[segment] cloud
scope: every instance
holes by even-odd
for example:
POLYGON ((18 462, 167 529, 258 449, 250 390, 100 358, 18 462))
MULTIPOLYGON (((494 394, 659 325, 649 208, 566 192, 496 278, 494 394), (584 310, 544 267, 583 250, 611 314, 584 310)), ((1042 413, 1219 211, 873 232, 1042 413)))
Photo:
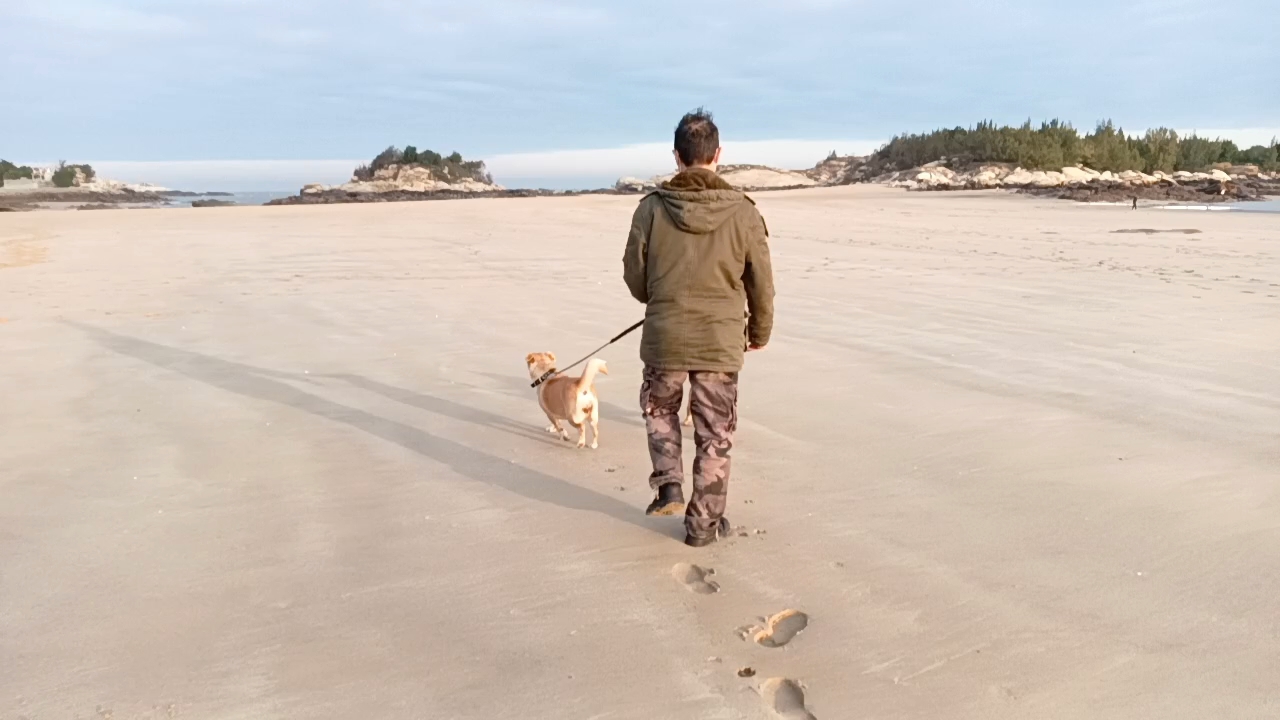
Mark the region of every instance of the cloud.
MULTIPOLYGON (((180 17, 170 14, 145 11, 109 2, 85 0, 18 0, 7 11, 61 31, 72 31, 94 35, 105 35, 134 34, 172 36, 187 33, 191 28, 190 23, 180 17)), ((58 39, 50 38, 55 44, 58 39)))
POLYGON ((665 136, 680 114, 701 104, 713 109, 727 138, 878 138, 989 119, 1009 123, 1060 117, 1086 129, 1106 117, 1125 127, 1264 127, 1280 113, 1280 96, 1269 92, 1280 56, 1277 43, 1240 41, 1240 23, 1215 21, 1226 9, 1260 27, 1278 15, 1273 0, 1231 0, 1211 6, 1197 0, 1080 0, 1067 12, 1051 4, 1004 0, 975 3, 921 0, 910 6, 867 0, 650 0, 644 4, 587 0, 308 0, 304 9, 283 0, 0 0, 1 64, 15 70, 4 78, 7 107, 40 107, 42 112, 0 114, 5 154, 150 159, 366 157, 393 142, 496 159, 552 148, 622 148, 665 136), (1230 48, 1228 66, 1187 50, 1192 38, 1196 47, 1230 48))
POLYGON ((266 42, 281 46, 293 47, 308 46, 322 43, 330 37, 329 33, 314 29, 276 26, 260 28, 254 31, 255 36, 266 42))

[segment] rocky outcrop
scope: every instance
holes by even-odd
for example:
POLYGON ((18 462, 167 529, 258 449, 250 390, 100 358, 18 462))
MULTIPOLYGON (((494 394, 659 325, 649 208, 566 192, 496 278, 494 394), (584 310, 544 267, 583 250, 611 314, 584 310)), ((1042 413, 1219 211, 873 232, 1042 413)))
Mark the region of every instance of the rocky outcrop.
POLYGON ((882 175, 872 181, 913 190, 965 190, 1003 188, 1028 191, 1032 194, 1084 199, 1115 197, 1124 200, 1133 198, 1170 199, 1187 198, 1200 200, 1215 197, 1221 200, 1253 199, 1280 190, 1280 177, 1274 178, 1264 173, 1234 175, 1219 169, 1198 173, 1182 172, 1148 174, 1134 171, 1100 172, 1083 166, 1065 167, 1058 171, 1031 170, 1007 165, 982 165, 959 170, 935 163, 912 170, 882 175), (1056 193, 1038 192, 1053 189, 1064 190, 1056 193))
POLYGON ((55 187, 44 177, 51 172, 46 168, 36 168, 35 173, 38 177, 29 188, 16 188, 11 185, 2 191, 5 196, 22 195, 24 201, 35 202, 137 202, 154 200, 173 191, 161 186, 144 183, 129 183, 116 180, 104 179, 88 180, 83 171, 77 167, 73 186, 64 188, 55 187), (115 200, 108 199, 104 201, 98 198, 117 195, 115 200), (148 200, 138 200, 141 196, 148 200))
MULTIPOLYGON (((805 188, 822 184, 806 173, 779 169, 758 165, 739 165, 722 165, 717 169, 720 177, 743 192, 754 191, 805 188)), ((639 193, 650 192, 673 177, 675 172, 645 180, 632 177, 621 178, 614 184, 614 190, 621 193, 639 193)))
POLYGON ((1185 202, 1208 203, 1261 200, 1268 194, 1280 191, 1280 182, 1267 189, 1249 182, 1223 181, 1215 179, 1191 180, 1184 183, 1167 183, 1152 185, 1139 184, 1129 185, 1096 182, 1055 187, 1028 187, 1016 189, 1019 193, 1043 197, 1089 202, 1127 203, 1134 199, 1163 202, 1185 202))
POLYGON ((616 181, 614 188, 618 193, 641 193, 648 192, 656 188, 657 184, 653 179, 646 180, 630 176, 623 177, 616 181))
POLYGON ((472 178, 450 179, 441 177, 434 168, 420 165, 391 165, 374 172, 371 180, 353 179, 347 183, 335 186, 312 184, 304 186, 301 191, 301 195, 312 195, 336 192, 351 194, 417 193, 445 192, 450 193, 491 193, 506 190, 502 186, 472 178))
MULTIPOLYGON (((721 165, 719 175, 737 189, 752 191, 821 187, 868 182, 919 191, 1005 189, 1074 198, 1131 197, 1171 198, 1191 194, 1198 198, 1245 199, 1280 191, 1280 176, 1273 178, 1250 166, 1222 166, 1205 173, 1155 173, 1098 171, 1081 165, 1053 170, 1030 170, 1010 164, 993 163, 958 167, 946 158, 913 169, 886 171, 886 164, 872 156, 840 156, 833 154, 809 170, 793 171, 758 165, 721 165)), ((418 163, 398 164, 398 154, 391 158, 392 164, 360 167, 350 182, 333 186, 317 184, 305 185, 297 196, 271 201, 274 205, 431 200, 437 199, 564 196, 587 194, 638 194, 650 192, 672 177, 675 173, 647 178, 620 177, 611 189, 588 191, 509 190, 497 185, 483 169, 483 163, 448 159, 459 167, 418 163)))
POLYGON ((745 191, 751 191, 815 187, 819 183, 804 173, 756 165, 727 165, 721 167, 719 171, 720 176, 735 187, 745 191))
POLYGON ((470 191, 448 190, 414 191, 355 192, 341 189, 345 186, 328 187, 310 184, 298 195, 270 200, 266 205, 302 205, 396 202, 496 198, 566 197, 597 194, 614 195, 622 193, 614 189, 607 189, 583 191, 559 191, 528 189, 504 189, 488 191, 470 191))
POLYGON ((161 195, 174 192, 165 187, 146 183, 128 183, 116 180, 102 179, 78 185, 76 189, 93 192, 106 193, 120 193, 129 192, 161 195))
POLYGON ((10 183, 5 192, 46 192, 107 194, 128 193, 157 194, 173 192, 164 187, 146 183, 133 183, 101 178, 87 173, 85 165, 65 166, 73 171, 70 187, 56 187, 52 181, 59 168, 49 167, 31 167, 32 176, 27 187, 18 188, 13 186, 18 183, 10 183))
POLYGON ((58 204, 72 203, 81 204, 163 204, 165 200, 164 196, 151 192, 143 192, 126 189, 107 191, 94 190, 87 187, 76 187, 72 188, 44 188, 34 191, 0 192, 0 204, 13 206, 17 205, 58 204))
POLYGON ((865 181, 870 175, 871 167, 867 164, 869 158, 865 156, 838 156, 833 153, 824 160, 803 173, 812 179, 819 185, 824 186, 845 185, 865 181))

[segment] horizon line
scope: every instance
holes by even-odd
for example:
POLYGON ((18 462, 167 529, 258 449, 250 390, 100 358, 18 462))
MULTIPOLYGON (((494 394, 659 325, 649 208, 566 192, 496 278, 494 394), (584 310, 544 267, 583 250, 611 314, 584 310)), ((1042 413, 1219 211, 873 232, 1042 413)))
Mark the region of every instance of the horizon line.
MULTIPOLYGON (((86 160, 77 159, 74 163, 147 164, 175 164, 179 163, 204 164, 254 163, 271 164, 296 163, 366 163, 370 158, 319 157, 299 158, 264 157, 236 157, 232 158, 174 158, 141 160, 125 158, 98 158, 86 160)), ((605 147, 573 148, 568 147, 487 154, 479 153, 469 156, 488 163, 500 159, 561 155, 576 155, 659 149, 670 153, 671 147, 666 141, 633 143, 605 147)), ((1280 138, 1280 127, 1258 127, 1229 128, 1173 128, 1182 137, 1195 136, 1208 139, 1234 140, 1242 135, 1261 142, 1244 141, 1238 145, 1243 148, 1256 144, 1267 145, 1273 139, 1280 138)), ((730 141, 721 142, 723 147, 763 147, 780 145, 815 146, 834 143, 864 147, 874 144, 876 151, 890 140, 852 139, 815 139, 785 138, 730 141)), ((35 161, 23 160, 12 163, 36 167, 54 167, 59 161, 35 161)), ((1125 133, 1137 138, 1153 127, 1144 129, 1125 133)), ((922 134, 908 131, 898 135, 922 134)))
MULTIPOLYGON (((175 188, 206 190, 236 188, 252 191, 276 191, 312 184, 337 185, 349 181, 355 168, 370 161, 366 158, 322 158, 300 159, 264 158, 224 158, 189 160, 86 160, 103 178, 175 188)), ((509 186, 525 182, 546 183, 548 187, 556 185, 610 183, 624 177, 654 177, 675 170, 670 140, 605 147, 545 150, 473 155, 500 184, 509 186)), ((722 164, 754 164, 789 170, 800 170, 814 167, 833 151, 841 155, 868 155, 883 147, 888 140, 839 138, 815 139, 780 138, 764 140, 722 141, 725 151, 722 164)), ((1230 139, 1243 148, 1266 143, 1280 135, 1280 128, 1235 128, 1175 129, 1180 135, 1230 139)), ((57 163, 21 163, 44 167, 57 163)))

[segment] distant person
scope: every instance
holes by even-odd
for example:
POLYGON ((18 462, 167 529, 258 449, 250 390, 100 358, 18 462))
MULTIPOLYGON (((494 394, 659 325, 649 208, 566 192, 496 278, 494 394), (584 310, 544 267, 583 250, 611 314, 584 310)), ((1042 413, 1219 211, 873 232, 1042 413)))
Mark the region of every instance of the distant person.
POLYGON ((656 495, 645 514, 674 515, 684 508, 681 422, 679 416, 684 384, 688 379, 696 447, 691 498, 685 516, 686 544, 699 548, 728 533, 730 523, 724 518, 730 474, 730 453, 737 424, 738 374, 744 363, 744 351, 763 349, 772 332, 774 291, 767 228, 753 201, 721 178, 716 172, 721 153, 718 130, 710 114, 700 109, 683 117, 674 133, 674 152, 678 173, 654 192, 644 197, 634 213, 624 256, 624 278, 634 298, 647 305, 640 354, 645 366, 639 401, 645 417, 653 471, 649 482, 656 495), (743 306, 747 308, 745 336, 743 306))
POLYGON ((1132 200, 1132 208, 1130 208, 1134 210, 1138 209, 1138 199, 1135 195, 1132 200))

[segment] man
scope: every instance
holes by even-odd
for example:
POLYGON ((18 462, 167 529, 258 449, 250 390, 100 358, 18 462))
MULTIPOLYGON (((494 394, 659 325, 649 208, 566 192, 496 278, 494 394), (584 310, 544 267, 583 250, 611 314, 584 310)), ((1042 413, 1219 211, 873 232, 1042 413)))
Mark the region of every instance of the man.
POLYGON ((644 197, 634 213, 624 257, 624 278, 634 298, 647 306, 640 353, 645 366, 639 401, 645 416, 653 471, 649 479, 656 496, 645 512, 652 515, 672 515, 684 508, 681 422, 679 416, 685 380, 690 382, 690 408, 694 418, 696 451, 692 497, 686 512, 686 544, 697 548, 710 544, 729 530, 724 516, 730 472, 730 453, 737 422, 737 383, 746 350, 760 350, 768 343, 772 329, 774 292, 766 226, 753 201, 716 175, 721 152, 718 130, 710 114, 700 109, 683 117, 675 131, 674 152, 678 173, 654 192, 644 197), (744 338, 743 304, 748 311, 744 338))

